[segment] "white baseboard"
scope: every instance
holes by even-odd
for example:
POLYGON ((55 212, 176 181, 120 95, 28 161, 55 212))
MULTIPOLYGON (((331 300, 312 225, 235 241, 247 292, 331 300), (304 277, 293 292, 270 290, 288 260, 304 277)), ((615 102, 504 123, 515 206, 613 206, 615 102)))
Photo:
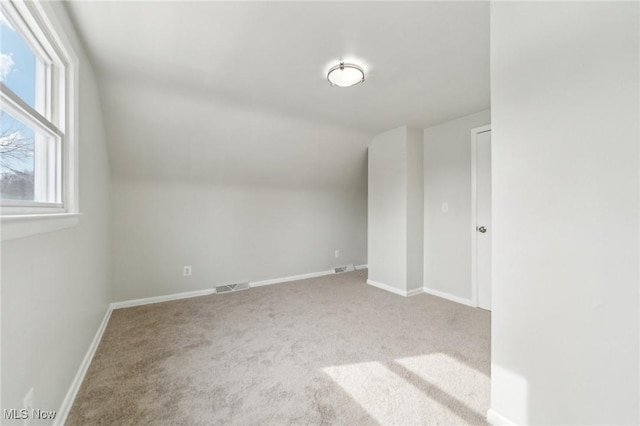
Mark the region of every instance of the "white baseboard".
POLYGON ((419 288, 406 291, 378 282, 368 279, 367 284, 405 297, 409 297, 424 293, 423 292, 423 288, 419 288))
POLYGON ((323 271, 312 273, 298 275, 280 278, 265 280, 260 281, 250 282, 250 287, 256 287, 274 284, 287 282, 300 280, 334 274, 336 272, 333 270, 326 270, 328 271, 323 271))
POLYGON ((409 297, 414 296, 419 294, 423 294, 424 292, 423 288, 416 288, 418 289, 409 290, 406 292, 406 296, 409 297))
POLYGON ((203 296, 216 293, 214 289, 206 289, 204 290, 200 290, 153 297, 137 299, 115 302, 111 304, 111 309, 118 309, 144 305, 189 298, 203 296))
POLYGON ((423 288, 424 293, 430 294, 439 297, 468 306, 474 307, 474 306, 471 300, 452 295, 448 293, 436 290, 426 287, 423 288))
MULTIPOLYGON (((118 309, 170 301, 215 294, 215 289, 206 289, 204 290, 200 290, 153 297, 137 299, 115 302, 111 304, 111 309, 118 309)), ((326 270, 328 271, 323 271, 286 277, 250 282, 250 287, 256 287, 305 279, 334 274, 334 270, 326 270)))
POLYGON ((362 264, 364 265, 356 265, 355 268, 357 270, 368 269, 368 265, 366 264, 362 264))
POLYGON ((59 409, 55 418, 54 426, 64 425, 75 399, 97 349, 106 328, 112 312, 111 304, 107 309, 107 311, 81 364, 59 409))
POLYGON ((487 420, 491 425, 496 426, 516 426, 516 423, 503 416, 492 409, 489 409, 487 413, 487 420))
POLYGON ((407 292, 397 288, 378 282, 368 279, 367 280, 367 284, 371 285, 378 288, 382 289, 401 296, 407 297, 407 292))

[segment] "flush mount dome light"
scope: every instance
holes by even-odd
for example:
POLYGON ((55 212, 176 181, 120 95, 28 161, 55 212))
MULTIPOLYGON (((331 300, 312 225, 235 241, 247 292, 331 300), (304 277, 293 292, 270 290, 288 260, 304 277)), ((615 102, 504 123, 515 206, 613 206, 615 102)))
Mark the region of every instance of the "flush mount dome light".
POLYGON ((345 87, 349 87, 364 82, 365 76, 362 68, 354 64, 345 64, 344 62, 340 62, 339 64, 333 67, 328 71, 327 78, 329 82, 332 86, 345 87))

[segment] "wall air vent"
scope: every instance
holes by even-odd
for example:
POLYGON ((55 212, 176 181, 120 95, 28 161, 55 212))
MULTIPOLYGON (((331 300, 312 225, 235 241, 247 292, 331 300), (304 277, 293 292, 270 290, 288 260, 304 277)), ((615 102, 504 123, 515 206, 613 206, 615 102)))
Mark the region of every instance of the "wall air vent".
POLYGON ((224 285, 219 286, 215 287, 216 293, 224 293, 244 290, 248 290, 250 287, 249 282, 243 282, 241 283, 236 283, 224 285))
POLYGON ((348 265, 337 267, 334 268, 334 271, 336 274, 341 273, 354 271, 355 269, 353 264, 350 264, 348 265))

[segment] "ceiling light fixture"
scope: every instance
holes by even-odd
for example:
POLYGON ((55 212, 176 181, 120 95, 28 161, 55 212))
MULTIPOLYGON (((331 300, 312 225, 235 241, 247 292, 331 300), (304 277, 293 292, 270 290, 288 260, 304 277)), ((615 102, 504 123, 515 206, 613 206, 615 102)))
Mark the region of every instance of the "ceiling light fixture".
POLYGON ((364 72, 362 68, 354 64, 348 64, 342 62, 328 70, 327 79, 332 86, 345 87, 349 87, 364 82, 365 78, 364 72))

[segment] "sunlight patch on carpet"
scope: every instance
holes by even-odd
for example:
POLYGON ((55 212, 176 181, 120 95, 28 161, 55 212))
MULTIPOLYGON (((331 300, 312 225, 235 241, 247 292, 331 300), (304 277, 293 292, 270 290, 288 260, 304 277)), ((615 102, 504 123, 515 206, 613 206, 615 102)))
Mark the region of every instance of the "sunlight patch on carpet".
POLYGON ((450 400, 453 405, 457 402, 472 411, 479 416, 484 417, 485 413, 485 408, 488 404, 488 395, 480 390, 490 388, 490 378, 485 374, 473 368, 453 357, 443 353, 432 353, 423 355, 396 359, 394 363, 404 370, 407 375, 416 377, 415 383, 422 381, 423 387, 434 388, 441 391, 444 399, 450 400))
POLYGON ((466 419, 431 397, 409 380, 399 375, 380 362, 366 362, 355 364, 326 367, 322 370, 376 421, 382 424, 422 424, 425 418, 445 418, 454 419, 461 423, 466 423, 466 419))

